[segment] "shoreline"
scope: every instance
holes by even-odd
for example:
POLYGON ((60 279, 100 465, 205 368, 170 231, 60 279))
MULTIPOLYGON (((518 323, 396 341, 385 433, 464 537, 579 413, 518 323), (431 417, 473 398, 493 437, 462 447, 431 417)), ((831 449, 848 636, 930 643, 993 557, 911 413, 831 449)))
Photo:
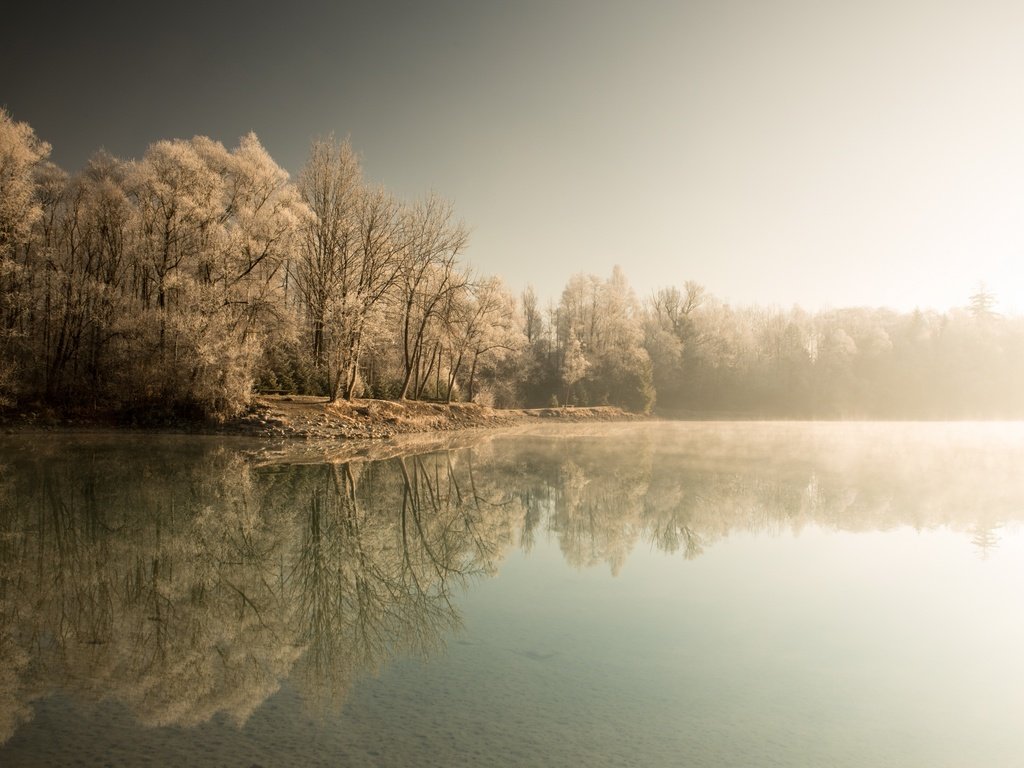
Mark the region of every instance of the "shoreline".
POLYGON ((425 434, 522 426, 540 423, 579 423, 640 421, 650 418, 610 406, 521 409, 498 409, 471 403, 443 403, 362 399, 330 402, 326 397, 301 395, 261 395, 254 397, 246 414, 220 423, 210 422, 169 421, 163 424, 127 424, 115 417, 68 417, 30 411, 6 415, 0 421, 0 431, 7 435, 41 433, 179 434, 246 437, 260 439, 322 441, 349 440, 384 440, 406 434, 425 434))

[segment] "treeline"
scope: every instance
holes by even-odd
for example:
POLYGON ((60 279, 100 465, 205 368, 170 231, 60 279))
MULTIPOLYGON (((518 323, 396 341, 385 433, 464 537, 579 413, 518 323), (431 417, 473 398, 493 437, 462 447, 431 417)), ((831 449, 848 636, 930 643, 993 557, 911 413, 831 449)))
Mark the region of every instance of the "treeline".
POLYGON ((945 314, 856 309, 817 313, 729 307, 693 283, 661 290, 641 304, 618 267, 608 279, 583 274, 571 278, 558 301, 542 306, 532 289, 515 298, 497 278, 477 274, 460 260, 469 237, 450 204, 435 196, 407 203, 364 181, 358 157, 347 142, 317 140, 294 183, 250 133, 233 151, 207 138, 156 142, 138 161, 122 161, 100 151, 79 174, 69 175, 47 161, 50 147, 0 110, 0 404, 111 411, 147 416, 227 417, 244 410, 254 390, 321 394, 336 398, 368 397, 474 401, 498 406, 615 405, 643 413, 656 407, 665 414, 814 417, 978 417, 1024 415, 1024 323, 994 314, 990 295, 979 291, 970 308, 945 314))
POLYGON ((494 379, 497 365, 521 347, 514 300, 495 278, 476 275, 459 260, 468 236, 449 204, 434 196, 408 204, 363 181, 358 159, 347 142, 318 141, 294 184, 251 133, 233 151, 207 138, 156 142, 139 161, 125 162, 99 152, 78 175, 70 176, 48 162, 49 147, 27 126, 0 112, 0 392, 8 402, 42 402, 63 408, 83 406, 142 413, 173 411, 181 415, 229 416, 244 408, 254 387, 331 395, 471 400, 494 379))
POLYGON ((683 291, 668 289, 655 294, 645 316, 645 344, 652 361, 659 406, 667 413, 753 414, 780 417, 918 419, 1024 417, 1024 318, 994 313, 994 297, 982 288, 971 297, 967 307, 943 313, 917 310, 905 314, 881 308, 847 308, 811 313, 798 309, 733 308, 707 295, 700 286, 688 282, 683 291))

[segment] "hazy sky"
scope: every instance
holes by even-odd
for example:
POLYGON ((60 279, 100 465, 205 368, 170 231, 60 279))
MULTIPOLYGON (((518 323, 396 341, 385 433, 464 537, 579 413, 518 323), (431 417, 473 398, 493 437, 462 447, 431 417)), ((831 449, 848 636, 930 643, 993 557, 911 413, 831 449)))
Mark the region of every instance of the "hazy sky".
POLYGON ((452 200, 473 232, 468 261, 503 277, 515 291, 532 281, 542 296, 555 296, 575 271, 609 272, 619 262, 642 297, 658 286, 695 279, 726 300, 813 307, 856 304, 946 307, 962 304, 984 279, 1007 310, 1024 311, 1024 6, 1019 0, 885 0, 712 0, 696 2, 463 2, 284 3, 223 5, 215 10, 187 3, 104 5, 63 11, 37 1, 10 15, 0 54, 0 102, 54 145, 54 160, 74 170, 100 145, 119 156, 136 158, 155 139, 206 134, 233 147, 240 135, 254 129, 277 162, 296 173, 312 137, 329 133, 351 137, 370 178, 409 198, 434 190, 452 200))

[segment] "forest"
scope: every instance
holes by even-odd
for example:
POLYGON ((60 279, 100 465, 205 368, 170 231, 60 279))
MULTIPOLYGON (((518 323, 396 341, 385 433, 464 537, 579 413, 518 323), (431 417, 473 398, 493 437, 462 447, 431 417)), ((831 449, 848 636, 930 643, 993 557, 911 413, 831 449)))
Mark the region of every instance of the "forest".
POLYGON ((232 150, 206 137, 154 142, 140 159, 125 161, 100 150, 79 172, 70 175, 49 161, 50 147, 28 126, 0 109, 0 408, 17 411, 46 406, 58 412, 224 419, 244 412, 256 392, 480 403, 497 407, 613 404, 631 411, 689 418, 1004 418, 1024 415, 1024 318, 996 313, 996 296, 983 287, 965 290, 965 305, 945 312, 857 307, 808 312, 798 308, 730 306, 691 280, 638 299, 620 267, 607 276, 574 275, 557 298, 540 298, 531 287, 516 296, 496 277, 478 273, 464 258, 470 234, 450 203, 435 194, 407 202, 364 179, 358 156, 348 141, 316 140, 294 181, 250 133, 232 150))

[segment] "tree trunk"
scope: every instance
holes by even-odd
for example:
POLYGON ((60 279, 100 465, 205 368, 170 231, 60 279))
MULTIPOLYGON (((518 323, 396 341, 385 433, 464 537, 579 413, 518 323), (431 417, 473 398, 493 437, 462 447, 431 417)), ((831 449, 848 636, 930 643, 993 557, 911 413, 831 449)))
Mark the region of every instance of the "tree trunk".
POLYGON ((473 403, 475 395, 475 372, 476 372, 479 354, 478 352, 474 352, 471 368, 468 384, 468 401, 473 403))

